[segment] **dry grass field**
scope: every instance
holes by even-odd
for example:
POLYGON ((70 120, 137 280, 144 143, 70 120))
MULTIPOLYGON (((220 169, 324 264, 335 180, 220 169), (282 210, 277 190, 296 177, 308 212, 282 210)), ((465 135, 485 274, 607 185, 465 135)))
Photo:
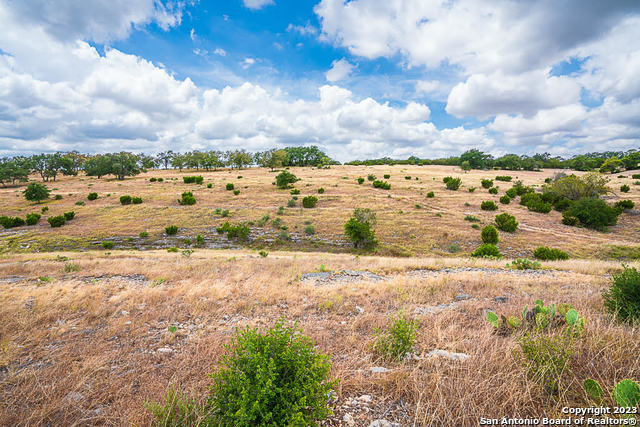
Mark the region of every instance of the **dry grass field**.
MULTIPOLYGON (((640 217, 633 211, 621 214, 618 224, 605 233, 562 225, 559 212, 535 213, 515 201, 492 212, 480 211, 481 200, 497 200, 512 184, 495 180, 500 192, 494 196, 481 187, 480 180, 506 174, 503 170, 462 173, 459 168, 428 166, 339 166, 328 169, 295 168, 300 192, 295 207, 286 207, 291 194, 272 185, 276 173, 257 168, 238 171, 154 171, 121 181, 67 176, 47 185, 64 198, 40 204, 27 202, 17 188, 0 188, 0 204, 4 215, 22 215, 49 206, 46 216, 74 210, 76 218, 60 228, 51 228, 43 218, 37 226, 0 230, 0 423, 4 425, 150 425, 153 419, 144 402, 159 401, 171 383, 193 396, 204 397, 210 384, 209 374, 238 327, 268 328, 280 317, 301 327, 332 360, 331 375, 339 380, 332 416, 325 425, 367 425, 380 418, 400 425, 477 426, 480 417, 563 417, 562 408, 590 406, 581 384, 586 377, 596 378, 607 391, 623 378, 640 379, 640 343, 638 327, 617 324, 603 309, 602 291, 609 286, 611 275, 623 269, 616 257, 631 253, 640 240, 640 217), (548 303, 570 303, 586 320, 585 335, 578 339, 558 396, 550 396, 527 376, 527 369, 518 361, 515 337, 497 335, 485 319, 487 310, 517 316, 539 298, 548 303), (383 327, 400 311, 419 322, 414 357, 400 362, 382 362, 371 350, 377 327, 383 327), (502 211, 515 215, 521 224, 517 233, 500 233, 504 260, 473 259, 467 255, 481 243, 479 231, 463 218, 472 214, 488 225, 502 211), (381 244, 374 254, 354 253, 343 236, 343 226, 355 207, 369 207, 377 213, 376 235, 381 244), (504 266, 511 258, 528 257, 539 244, 562 248, 572 256, 568 261, 543 262, 540 270, 511 270, 504 266), (252 240, 245 248, 218 235, 214 228, 225 222, 257 221, 267 214, 271 217, 265 227, 252 226, 252 240), (166 247, 193 248, 183 240, 198 234, 205 236, 207 248, 194 248, 194 253, 168 253, 166 247), (388 172, 391 190, 372 189, 368 173, 381 179, 388 172), (441 179, 449 175, 463 178, 460 191, 447 191, 441 179), (280 239, 270 220, 281 218, 293 240, 280 239), (176 200, 187 190, 193 191, 197 205, 180 207, 176 200), (121 206, 117 198, 125 194, 142 197, 143 204, 121 206), (343 272, 327 280, 306 280, 308 272, 343 272), (320 198, 314 209, 302 209, 299 201, 308 194, 320 198), (204 185, 182 184, 185 175, 203 175, 204 185), (468 355, 460 361, 437 355, 436 349, 468 355), (177 237, 164 236, 164 226, 179 225, 177 237), (116 242, 108 252, 98 246, 103 239, 116 242), (241 191, 237 196, 224 188, 230 181, 241 191), (215 208, 230 209, 228 218, 215 214, 215 208), (93 202, 86 199, 92 190, 101 196, 93 202), (316 226, 314 235, 304 234, 307 225, 316 226), (164 182, 148 182, 151 177, 164 177, 164 182), (373 372, 371 367, 384 367, 386 372, 373 372), (257 254, 263 247, 268 257, 257 254)), ((538 187, 557 171, 512 172, 513 178, 538 187)), ((610 201, 625 198, 640 203, 639 186, 632 185, 629 194, 609 194, 610 201)), ((613 190, 633 180, 611 177, 613 190)))

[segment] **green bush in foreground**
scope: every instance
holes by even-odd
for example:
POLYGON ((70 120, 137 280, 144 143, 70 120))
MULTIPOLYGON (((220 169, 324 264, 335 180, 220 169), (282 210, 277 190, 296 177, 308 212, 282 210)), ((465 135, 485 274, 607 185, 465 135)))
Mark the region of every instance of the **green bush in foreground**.
POLYGON ((488 189, 492 187, 493 185, 493 180, 487 179, 482 179, 481 182, 482 187, 486 189, 488 189))
POLYGON ((371 249, 376 246, 377 242, 374 235, 374 231, 376 223, 376 214, 369 209, 356 208, 353 213, 352 217, 345 223, 344 228, 345 234, 350 241, 354 244, 355 248, 371 249))
POLYGON ((625 323, 640 323, 640 272, 635 268, 629 268, 625 266, 622 273, 612 275, 610 287, 603 293, 604 305, 608 312, 614 315, 618 321, 625 323))
MULTIPOLYGON (((1 217, 0 218, 0 224, 6 229, 17 227, 25 225, 25 220, 20 217, 13 217, 3 216, 1 217)), ((32 224, 27 224, 30 225, 32 224)))
POLYGON ((66 221, 69 221, 75 218, 75 213, 74 211, 71 211, 63 213, 64 217, 66 221))
POLYGON ((181 195, 181 199, 177 200, 180 205, 192 205, 196 204, 196 200, 191 191, 186 191, 188 192, 183 192, 181 195))
POLYGON ((101 247, 105 249, 105 250, 109 250, 113 248, 114 246, 114 242, 112 241, 102 241, 101 243, 101 247))
POLYGON ((476 249, 471 255, 472 257, 491 258, 500 258, 501 254, 499 250, 495 245, 491 244, 483 244, 476 249))
POLYGON ((98 197, 98 193, 96 192, 92 192, 88 194, 87 199, 91 201, 94 200, 96 200, 98 197))
POLYGON ((379 180, 374 180, 372 184, 374 188, 379 188, 387 190, 389 190, 391 186, 388 182, 379 180))
POLYGON ((485 210, 494 211, 498 209, 498 207, 495 202, 491 201, 483 201, 480 206, 482 210, 485 210))
POLYGON ((318 202, 318 198, 314 196, 307 196, 302 199, 302 204, 304 208, 314 208, 318 202))
POLYGON ((413 352, 414 348, 416 335, 419 325, 419 321, 408 319, 404 313, 400 313, 393 319, 387 330, 375 329, 376 338, 372 346, 373 351, 384 360, 390 360, 399 361, 409 353, 413 352))
POLYGON ((508 195, 504 194, 506 195, 501 196, 499 200, 501 204, 508 204, 511 202, 511 198, 508 195))
POLYGON ((215 229, 220 235, 226 232, 229 239, 248 240, 250 231, 249 227, 245 224, 241 223, 236 225, 232 225, 228 222, 226 222, 221 226, 215 229))
POLYGON ((434 198, 435 196, 434 192, 432 191, 431 191, 427 193, 426 197, 429 198, 434 198))
POLYGON ((119 200, 122 205, 128 205, 132 203, 132 197, 128 195, 122 195, 124 196, 120 196, 119 200))
POLYGON ((565 252, 559 249, 546 247, 547 246, 541 246, 536 248, 533 254, 536 259, 545 260, 565 260, 569 259, 569 255, 565 252))
POLYGON ((165 227, 165 233, 168 235, 173 235, 177 234, 178 230, 178 227, 174 225, 169 226, 165 227))
POLYGON ((226 183, 225 188, 227 191, 231 191, 234 190, 234 184, 232 183, 226 183))
POLYGON ((447 189, 450 190, 454 191, 458 190, 461 184, 461 179, 459 178, 452 178, 450 177, 445 183, 447 189))
POLYGON ((254 329, 248 328, 239 331, 233 341, 226 348, 226 353, 222 355, 219 367, 211 376, 213 383, 210 388, 207 403, 211 425, 247 426, 262 425, 281 425, 304 426, 313 425, 331 414, 328 404, 330 393, 337 383, 329 379, 331 365, 328 356, 318 351, 311 340, 294 327, 285 327, 282 320, 263 334, 254 329))
POLYGON ((287 188, 292 184, 293 184, 301 179, 298 178, 293 174, 286 170, 285 170, 276 176, 276 184, 278 187, 283 189, 287 188))
POLYGON ((25 199, 29 201, 34 201, 39 202, 48 198, 51 191, 43 184, 37 183, 32 181, 23 192, 25 199))
POLYGON ((612 207, 602 200, 597 198, 583 198, 576 201, 563 213, 563 217, 572 217, 577 218, 582 225, 588 228, 605 231, 607 226, 616 225, 619 211, 612 207))

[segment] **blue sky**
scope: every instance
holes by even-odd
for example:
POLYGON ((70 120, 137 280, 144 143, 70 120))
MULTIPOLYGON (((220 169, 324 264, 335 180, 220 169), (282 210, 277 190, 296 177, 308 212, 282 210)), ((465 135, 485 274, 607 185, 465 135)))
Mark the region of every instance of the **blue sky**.
POLYGON ((505 0, 351 0, 286 1, 282 0, 231 0, 226 2, 138 0, 57 0, 0 0, 0 24, 5 29, 0 36, 0 154, 8 155, 38 151, 76 150, 94 152, 121 150, 144 151, 245 148, 253 151, 289 145, 319 145, 339 160, 369 157, 440 157, 479 147, 494 154, 546 152, 567 156, 578 152, 639 147, 640 131, 640 3, 629 0, 611 2, 570 0, 560 8, 552 1, 512 2, 505 0))

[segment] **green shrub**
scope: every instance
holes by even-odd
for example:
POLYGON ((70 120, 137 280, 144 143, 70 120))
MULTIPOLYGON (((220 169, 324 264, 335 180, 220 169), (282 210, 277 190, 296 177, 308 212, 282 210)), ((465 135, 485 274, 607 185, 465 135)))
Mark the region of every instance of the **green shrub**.
POLYGON ((633 201, 629 200, 621 200, 617 202, 616 202, 614 206, 616 208, 620 211, 622 211, 634 208, 635 204, 633 201))
POLYGON ((178 231, 178 226, 172 225, 170 226, 165 227, 165 233, 168 235, 176 235, 178 231))
POLYGON ((43 214, 49 210, 50 209, 46 206, 45 206, 41 208, 41 213, 43 214))
POLYGON ((613 274, 611 279, 610 288, 603 293, 604 305, 608 312, 614 315, 617 320, 624 323, 629 323, 638 324, 640 321, 640 272, 635 268, 630 268, 624 266, 623 272, 619 274, 613 274))
POLYGON ((434 192, 432 191, 431 191, 427 193, 426 197, 429 198, 434 198, 435 196, 434 192))
POLYGON ((205 241, 202 235, 201 234, 197 234, 195 238, 195 245, 200 247, 204 245, 205 243, 205 241))
POLYGON ((238 195, 240 194, 240 190, 238 189, 237 189, 233 191, 233 194, 237 196, 238 195))
POLYGON ((498 193, 498 188, 496 187, 492 187, 487 191, 491 194, 495 194, 494 195, 498 193))
POLYGON ((534 381, 540 384, 548 394, 555 395, 559 393, 559 384, 572 355, 573 351, 573 347, 571 344, 572 336, 567 334, 552 335, 533 332, 535 333, 527 333, 518 338, 518 343, 522 352, 517 358, 527 369, 529 377, 534 381))
POLYGON ((405 176, 406 181, 407 180, 411 180, 412 177, 410 176, 405 176))
POLYGON ((302 199, 302 204, 304 208, 314 208, 318 202, 318 198, 314 196, 307 196, 302 199))
POLYGON ((493 258, 500 258, 501 254, 499 250, 495 245, 491 244, 483 244, 477 248, 471 255, 472 257, 493 258))
POLYGON ((620 191, 626 193, 630 191, 630 186, 626 184, 625 184, 620 187, 620 191))
POLYGON ((221 226, 215 229, 220 234, 227 233, 227 237, 230 239, 234 239, 241 240, 245 241, 249 239, 249 235, 250 231, 249 226, 243 223, 240 223, 236 225, 232 225, 228 222, 226 222, 221 226))
POLYGON ((92 192, 88 194, 87 199, 91 201, 94 200, 96 200, 98 197, 98 193, 96 192, 92 192))
POLYGON ((506 191, 506 195, 512 199, 516 197, 517 195, 517 189, 515 188, 510 188, 510 189, 506 191))
POLYGON ((371 249, 376 246, 377 242, 374 235, 374 231, 376 222, 376 214, 369 209, 356 208, 353 213, 352 217, 345 223, 344 228, 345 234, 350 241, 354 244, 355 248, 371 249))
POLYGON ((511 263, 507 263, 505 267, 517 270, 536 270, 541 268, 541 264, 539 262, 530 260, 525 258, 518 258, 511 263))
POLYGON ((192 205, 196 204, 196 200, 191 191, 186 191, 188 192, 183 192, 181 195, 181 199, 177 200, 180 205, 192 205))
POLYGON ((495 178, 497 181, 510 182, 512 180, 512 176, 496 176, 495 178))
POLYGON ((318 193, 319 194, 323 194, 325 191, 325 189, 321 187, 320 188, 319 187, 317 191, 318 193))
POLYGON ((640 174, 632 174, 631 177, 633 179, 640 179, 640 174))
POLYGON ((59 194, 57 194, 54 196, 54 200, 62 200, 63 198, 63 196, 59 194))
POLYGON ((553 206, 556 211, 563 212, 567 209, 568 209, 572 202, 570 199, 564 197, 556 199, 553 203, 553 206))
POLYGON ((478 230, 480 229, 480 226, 479 225, 474 223, 474 224, 471 225, 472 228, 478 230))
POLYGON ((304 230, 306 235, 314 235, 316 231, 315 226, 311 225, 306 225, 304 230))
POLYGON ((498 207, 495 202, 491 201, 483 201, 481 204, 481 209, 484 210, 490 211, 494 211, 498 209, 498 207))
POLYGON ((444 178, 443 176, 442 182, 446 184, 449 180, 453 179, 453 177, 449 176, 445 176, 444 178))
POLYGON ((374 188, 379 188, 387 190, 389 190, 391 186, 390 185, 388 182, 379 180, 375 180, 372 184, 374 188))
POLYGON ((151 182, 155 182, 158 180, 154 177, 153 177, 148 180, 151 182))
POLYGON ((565 252, 559 249, 546 247, 547 246, 540 246, 534 250, 533 254, 536 259, 545 260, 552 260, 550 261, 559 260, 565 260, 569 259, 569 255, 565 252))
POLYGON ((563 220, 565 216, 577 218, 582 225, 588 228, 604 231, 607 226, 611 226, 616 224, 619 213, 616 209, 610 206, 601 199, 593 198, 583 198, 574 202, 563 214, 563 220))
POLYGON ((293 174, 286 170, 285 170, 276 176, 276 184, 278 187, 283 189, 287 188, 292 184, 293 184, 301 179, 298 178, 293 174))
POLYGON ((509 204, 511 200, 511 198, 509 196, 505 194, 506 195, 501 196, 499 200, 501 204, 509 204))
POLYGON ((445 184, 447 189, 450 190, 454 191, 458 190, 461 184, 461 179, 459 178, 450 178, 445 184))
POLYGON ((391 324, 387 329, 383 330, 377 328, 375 331, 376 337, 371 349, 380 357, 384 360, 400 361, 409 353, 414 352, 416 333, 419 327, 419 321, 408 319, 404 313, 399 313, 391 320, 391 324))
POLYGON ((102 241, 101 243, 101 247, 104 249, 109 250, 113 248, 114 246, 114 242, 112 241, 102 241))
POLYGON ((176 253, 178 252, 178 248, 176 247, 171 247, 167 249, 167 252, 172 253, 176 253))
POLYGON ((532 193, 535 191, 532 187, 528 186, 524 186, 523 182, 519 180, 515 181, 513 187, 512 187, 515 191, 517 196, 521 196, 524 194, 528 193, 532 193))
POLYGON ((143 231, 139 233, 139 237, 142 238, 147 238, 149 235, 147 231, 143 231))
POLYGON ((213 183, 208 183, 206 186, 206 188, 210 189, 213 188, 213 183))
POLYGON ((156 180, 159 182, 163 182, 163 178, 161 177, 156 180))
POLYGON ((538 198, 538 199, 531 199, 527 205, 527 208, 531 211, 541 213, 548 213, 550 212, 552 208, 552 204, 547 202, 545 202, 538 198))
POLYGON ((298 195, 300 194, 300 190, 295 188, 290 191, 291 196, 292 195, 298 195))
POLYGON ((191 183, 202 184, 203 182, 203 177, 201 176, 184 176, 183 179, 184 183, 191 183))
POLYGON ((46 220, 49 222, 50 226, 54 228, 56 227, 60 227, 65 224, 66 220, 64 215, 59 215, 57 216, 50 217, 46 220))
POLYGON ((368 181, 372 181, 376 180, 376 176, 372 174, 370 174, 367 177, 367 179, 368 181))
POLYGON ((499 242, 499 238, 497 229, 493 225, 489 225, 482 228, 481 235, 482 242, 485 244, 490 244, 495 245, 499 242))
POLYGON ((143 201, 141 197, 132 197, 132 203, 135 204, 141 204, 143 201))
POLYGON ((390 174, 385 174, 383 175, 384 179, 388 179, 390 178, 390 174))
POLYGON ((74 219, 75 215, 75 213, 74 211, 71 211, 63 213, 64 216, 66 221, 70 221, 70 220, 74 219))
POLYGON ((579 222, 578 218, 575 217, 570 215, 565 211, 562 215, 562 224, 570 226, 576 226, 579 222))
POLYGON ((37 213, 30 213, 26 215, 26 219, 25 221, 26 225, 34 225, 38 223, 41 217, 41 215, 37 213))
POLYGON ((481 182, 482 187, 486 189, 488 189, 492 187, 493 185, 493 180, 487 179, 482 179, 481 182))
POLYGON ((507 213, 503 213, 495 216, 495 221, 498 229, 502 231, 509 232, 515 232, 518 226, 518 222, 514 216, 507 213))
POLYGON ((364 183, 365 179, 361 177, 360 176, 357 180, 358 184, 360 184, 360 185, 364 183))
POLYGON ((122 195, 124 196, 120 196, 119 200, 122 205, 128 205, 132 203, 132 197, 128 195, 122 195))
POLYGON ((250 426, 285 425, 305 426, 314 424, 331 414, 328 404, 329 397, 337 382, 329 380, 330 368, 329 356, 318 351, 313 342, 295 327, 286 327, 282 320, 263 334, 254 329, 247 328, 239 331, 222 356, 217 370, 212 373, 212 384, 207 404, 210 408, 211 420, 206 425, 250 426))
POLYGON ((35 182, 31 182, 23 192, 24 196, 26 200, 31 201, 39 202, 48 198, 49 198, 50 190, 43 184, 35 182))
POLYGON ((465 221, 474 222, 480 222, 480 219, 472 215, 466 215, 464 219, 465 221))
POLYGON ((475 192, 476 188, 474 187, 469 187, 468 190, 468 192, 472 193, 475 192))
POLYGON ((294 199, 290 199, 287 203, 287 207, 291 208, 296 206, 296 201, 294 199))
MULTIPOLYGON (((0 218, 0 224, 6 229, 22 226, 26 224, 26 221, 20 217, 11 217, 3 216, 1 217, 0 218)), ((30 225, 32 224, 27 224, 30 225)))
POLYGON ((231 191, 234 190, 234 184, 232 183, 226 183, 225 188, 227 191, 231 191))
POLYGON ((76 200, 75 205, 80 206, 85 206, 85 202, 83 201, 77 201, 76 200))

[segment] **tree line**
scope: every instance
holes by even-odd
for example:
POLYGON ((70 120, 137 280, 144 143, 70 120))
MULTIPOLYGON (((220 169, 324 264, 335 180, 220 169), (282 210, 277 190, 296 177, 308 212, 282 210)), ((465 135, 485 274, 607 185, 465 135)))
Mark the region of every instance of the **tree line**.
POLYGON ((37 173, 43 182, 54 181, 61 175, 76 175, 82 170, 89 176, 103 177, 111 175, 120 180, 128 176, 133 176, 150 169, 177 169, 214 170, 227 167, 240 169, 254 165, 274 169, 291 166, 311 166, 320 167, 339 163, 332 159, 316 146, 309 147, 289 147, 252 153, 245 150, 212 151, 194 151, 183 153, 166 151, 153 155, 124 152, 89 155, 75 151, 63 153, 44 153, 27 156, 7 157, 0 159, 0 183, 4 186, 27 181, 29 174, 37 173))
POLYGON ((489 169, 494 168, 508 170, 538 170, 546 168, 571 169, 581 171, 587 171, 598 170, 612 173, 624 169, 628 170, 637 169, 640 162, 640 150, 596 152, 576 155, 568 158, 564 158, 560 156, 552 156, 548 153, 529 155, 508 154, 497 158, 489 154, 476 149, 471 149, 458 156, 436 159, 422 159, 412 156, 404 160, 397 160, 386 157, 378 159, 360 160, 345 163, 351 165, 392 165, 396 164, 417 165, 442 165, 459 166, 463 169, 489 169))

